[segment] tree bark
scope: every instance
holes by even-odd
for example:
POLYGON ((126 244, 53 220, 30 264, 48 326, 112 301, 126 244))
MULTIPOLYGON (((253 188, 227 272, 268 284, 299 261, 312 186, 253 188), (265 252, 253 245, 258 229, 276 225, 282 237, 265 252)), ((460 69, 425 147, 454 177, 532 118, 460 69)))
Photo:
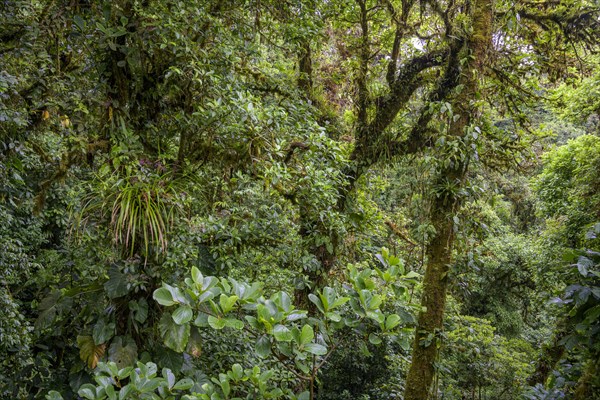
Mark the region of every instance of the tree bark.
POLYGON ((590 359, 584 372, 581 377, 578 381, 574 393, 573 400, 588 400, 593 398, 594 392, 594 380, 598 375, 598 366, 599 362, 596 357, 596 359, 590 359))
POLYGON ((306 97, 310 99, 312 98, 313 82, 312 61, 312 57, 310 43, 307 39, 302 43, 298 58, 298 66, 299 70, 298 85, 299 89, 304 93, 306 97))
MULTIPOLYGON (((427 400, 435 372, 434 364, 437 354, 437 336, 442 329, 448 282, 447 276, 452 258, 452 252, 454 240, 454 216, 461 202, 458 189, 462 186, 468 167, 468 157, 453 160, 440 170, 437 181, 436 196, 433 200, 431 221, 437 232, 427 247, 428 260, 424 279, 423 294, 421 302, 423 311, 419 314, 413 347, 412 361, 407 378, 404 400, 427 400)), ((473 32, 464 45, 467 59, 459 79, 464 88, 453 98, 452 105, 459 117, 449 125, 448 137, 458 139, 465 137, 466 129, 474 118, 477 110, 474 104, 479 87, 479 77, 484 70, 487 50, 491 43, 493 0, 474 0, 471 4, 471 15, 473 32)))
POLYGON ((569 334, 567 327, 570 325, 566 319, 561 321, 558 325, 551 343, 546 344, 542 346, 542 352, 537 362, 535 371, 529 378, 527 382, 528 385, 533 386, 540 384, 544 385, 553 369, 563 356, 565 348, 561 341, 569 334))

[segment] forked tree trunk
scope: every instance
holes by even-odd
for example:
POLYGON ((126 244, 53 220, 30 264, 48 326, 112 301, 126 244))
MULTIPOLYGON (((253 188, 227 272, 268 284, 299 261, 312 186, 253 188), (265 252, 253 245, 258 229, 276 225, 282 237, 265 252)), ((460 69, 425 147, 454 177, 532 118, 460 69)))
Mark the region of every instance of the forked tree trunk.
MULTIPOLYGON (((454 223, 453 218, 459 206, 460 198, 457 191, 462 184, 467 171, 468 158, 461 161, 455 161, 441 170, 437 182, 437 188, 452 188, 437 191, 437 196, 433 201, 431 221, 437 232, 427 248, 428 260, 424 280, 422 303, 423 311, 419 314, 413 349, 412 361, 406 383, 405 400, 427 400, 435 371, 434 363, 437 355, 437 337, 442 328, 448 282, 447 276, 451 259, 454 240, 454 223)), ((466 54, 462 57, 468 57, 459 79, 464 88, 455 96, 453 102, 453 109, 460 117, 449 126, 449 136, 457 139, 464 137, 468 126, 477 110, 474 104, 479 87, 479 78, 485 67, 486 54, 491 44, 491 37, 493 17, 493 0, 472 0, 470 13, 473 30, 471 37, 466 40, 466 54)))

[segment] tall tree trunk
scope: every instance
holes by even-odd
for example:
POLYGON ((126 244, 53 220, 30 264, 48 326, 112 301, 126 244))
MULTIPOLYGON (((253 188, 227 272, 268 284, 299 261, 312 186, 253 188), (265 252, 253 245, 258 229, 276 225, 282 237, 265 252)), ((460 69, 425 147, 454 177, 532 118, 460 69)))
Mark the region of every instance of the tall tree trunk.
POLYGON ((542 352, 536 364, 536 368, 533 374, 528 379, 527 384, 533 386, 540 384, 544 385, 553 369, 563 356, 565 349, 564 345, 562 341, 569 333, 569 322, 567 318, 560 321, 556 329, 551 342, 542 346, 542 352))
POLYGON ((593 399, 594 391, 594 379, 597 379, 598 375, 598 364, 600 363, 596 354, 596 357, 589 360, 586 368, 580 379, 578 380, 577 385, 574 392, 573 399, 576 400, 584 400, 593 399))
MULTIPOLYGON (((448 166, 441 169, 437 181, 439 189, 433 202, 431 221, 437 232, 427 248, 428 261, 424 279, 423 295, 421 302, 424 311, 419 314, 416 330, 411 364, 406 383, 405 400, 427 400, 435 371, 434 363, 437 355, 437 347, 436 342, 438 334, 442 329, 448 282, 447 276, 451 259, 454 240, 454 223, 453 218, 460 204, 458 190, 462 184, 466 175, 469 159, 451 161, 448 166)), ((458 139, 465 136, 466 130, 477 110, 474 105, 479 87, 479 76, 484 69, 487 50, 491 43, 493 0, 474 0, 471 4, 471 13, 473 33, 466 41, 467 61, 459 79, 464 89, 453 98, 453 108, 459 116, 449 127, 449 136, 458 139)))
POLYGON ((312 99, 313 81, 312 60, 311 49, 309 40, 306 40, 301 44, 298 59, 299 73, 298 82, 298 86, 302 91, 308 99, 312 99))

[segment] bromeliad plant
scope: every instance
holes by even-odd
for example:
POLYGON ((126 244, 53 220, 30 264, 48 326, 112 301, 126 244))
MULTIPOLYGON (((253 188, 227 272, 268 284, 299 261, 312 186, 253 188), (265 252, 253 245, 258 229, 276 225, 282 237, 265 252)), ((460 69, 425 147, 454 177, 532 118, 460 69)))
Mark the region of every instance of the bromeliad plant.
POLYGON ((120 165, 112 173, 106 168, 97 176, 93 188, 83 201, 83 207, 80 212, 80 221, 84 227, 88 220, 107 221, 115 245, 130 257, 137 254, 146 258, 153 253, 157 254, 166 252, 168 244, 168 234, 177 216, 182 214, 186 195, 183 189, 189 182, 183 182, 189 177, 177 176, 159 161, 143 159, 120 165))
MULTIPOLYGON (((180 287, 165 284, 154 292, 153 299, 167 308, 160 323, 160 329, 165 345, 178 352, 184 352, 194 329, 211 329, 218 330, 231 329, 243 331, 254 342, 256 356, 273 361, 296 378, 306 390, 295 395, 278 391, 264 392, 258 397, 256 392, 248 388, 254 381, 241 380, 243 373, 222 374, 210 384, 205 384, 200 399, 211 400, 241 398, 292 398, 314 399, 316 383, 319 371, 339 344, 336 334, 343 329, 353 329, 368 342, 380 344, 383 336, 396 338, 406 333, 404 328, 414 320, 406 310, 410 307, 408 289, 418 275, 413 272, 406 273, 400 259, 390 255, 385 248, 379 258, 386 269, 361 269, 350 265, 348 272, 348 283, 338 288, 326 287, 308 297, 318 310, 315 315, 309 315, 308 311, 295 308, 289 294, 280 291, 266 298, 260 284, 239 282, 231 278, 219 278, 212 276, 204 276, 196 267, 192 268, 191 274, 180 287), (396 306, 404 308, 397 314, 384 311, 390 300, 394 300, 396 306)), ((260 378, 255 384, 261 385, 260 378)))

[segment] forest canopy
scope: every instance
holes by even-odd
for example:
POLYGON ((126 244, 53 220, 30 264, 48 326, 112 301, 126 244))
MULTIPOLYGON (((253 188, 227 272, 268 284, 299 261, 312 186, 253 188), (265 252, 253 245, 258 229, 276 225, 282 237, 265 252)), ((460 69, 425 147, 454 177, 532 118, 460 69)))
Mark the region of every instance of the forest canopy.
POLYGON ((6 0, 0 4, 0 399, 365 399, 532 399, 600 399, 600 3, 596 0, 286 0, 101 0, 6 0))

